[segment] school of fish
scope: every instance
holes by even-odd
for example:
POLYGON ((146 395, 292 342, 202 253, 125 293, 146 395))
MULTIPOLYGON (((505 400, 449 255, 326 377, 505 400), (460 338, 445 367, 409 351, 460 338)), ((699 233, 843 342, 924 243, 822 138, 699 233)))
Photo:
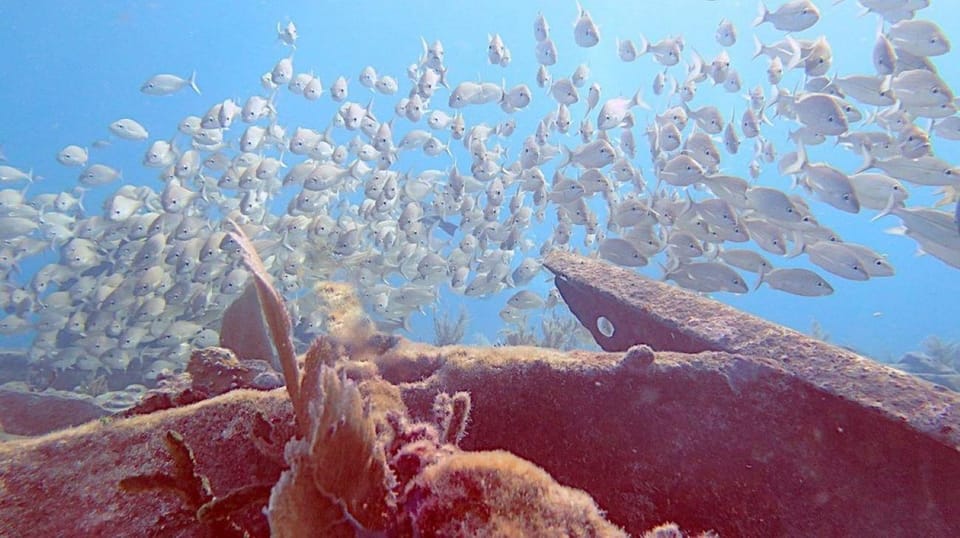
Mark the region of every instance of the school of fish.
MULTIPOLYGON (((227 232, 227 218, 242 224, 292 305, 296 335, 307 342, 324 321, 311 287, 333 277, 353 281, 370 313, 383 330, 409 330, 411 316, 437 303, 441 290, 473 297, 506 296, 500 316, 506 324, 518 324, 561 301, 556 291, 543 295, 526 288, 542 273, 541 258, 553 249, 572 249, 628 268, 660 263, 664 279, 700 293, 745 293, 750 289, 745 274, 778 291, 809 297, 833 293, 829 278, 863 280, 895 274, 883 254, 843 239, 817 221, 813 207, 900 221, 891 231, 912 238, 924 252, 960 269, 960 212, 910 205, 908 189, 941 189, 944 205, 958 202, 960 168, 933 154, 933 139, 960 140, 957 100, 932 62, 950 50, 950 42, 935 22, 916 17, 930 0, 856 0, 879 24, 871 60, 862 72, 830 74, 834 51, 824 35, 811 41, 791 35, 816 26, 822 14, 812 0, 788 0, 772 11, 761 1, 755 25, 770 25, 784 37, 768 44, 755 37, 755 60, 767 66, 764 80, 744 81, 726 50, 742 37, 730 21, 720 20, 714 37, 719 51, 711 61, 685 46, 683 36, 611 40, 578 2, 573 24, 551 25, 542 13, 532 19, 533 43, 507 44, 499 34, 488 35, 486 61, 507 68, 515 53, 534 54, 539 66, 531 85, 452 78, 441 41, 422 40, 422 54, 398 77, 370 67, 324 81, 288 54, 260 78, 263 92, 240 100, 225 99, 178 121, 167 133, 151 133, 133 117, 105 125, 118 144, 144 145, 142 165, 160 176, 161 188, 123 183, 123 174, 80 144, 64 146, 55 160, 77 173, 78 190, 27 195, 34 173, 4 162, 0 166, 0 268, 7 284, 0 295, 0 335, 33 332, 32 359, 57 370, 124 371, 135 361, 147 380, 180 367, 186 350, 216 344, 222 311, 245 289, 249 277, 227 232), (571 30, 578 47, 591 48, 606 42, 622 63, 647 62, 650 83, 627 95, 608 95, 583 63, 570 75, 550 71, 561 53, 551 36, 571 30), (306 125, 280 114, 287 99, 332 100, 337 106, 328 124, 306 125), (835 143, 863 158, 859 170, 841 170, 810 158, 810 147, 835 143), (729 116, 708 102, 694 105, 700 90, 745 94, 742 113, 729 116), (17 284, 18 266, 52 247, 60 257, 17 284), (548 102, 534 132, 519 133, 514 114, 548 102), (758 182, 763 167, 775 162, 780 175, 793 178, 794 189, 777 189, 758 182), (468 124, 463 113, 467 107, 501 108, 502 122, 468 124), (84 190, 115 188, 99 213, 83 206, 84 190), (754 154, 747 170, 724 169, 724 157, 748 150, 754 154), (412 170, 400 162, 408 151, 436 166, 412 170), (806 257, 810 268, 778 267, 778 258, 806 257), (664 108, 652 111, 642 95, 669 96, 664 108), (764 135, 776 125, 790 127, 788 142, 764 135), (271 203, 282 192, 294 193, 286 208, 271 203), (549 237, 534 241, 533 227, 549 226, 549 237)), ((159 73, 139 86, 144 94, 160 96, 201 90, 196 72, 187 77, 159 73)), ((299 37, 295 23, 277 24, 277 37, 293 51, 299 37)))

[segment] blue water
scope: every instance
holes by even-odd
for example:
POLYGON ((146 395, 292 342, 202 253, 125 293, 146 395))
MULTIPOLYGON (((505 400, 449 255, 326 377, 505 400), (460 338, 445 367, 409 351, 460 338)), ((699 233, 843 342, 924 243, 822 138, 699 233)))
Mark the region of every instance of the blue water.
MULTIPOLYGON (((464 80, 527 83, 535 92, 533 105, 516 113, 517 132, 506 142, 509 162, 515 159, 523 139, 556 104, 536 86, 532 21, 539 10, 548 17, 560 62, 549 69, 555 78, 569 76, 582 61, 590 66, 590 79, 603 85, 602 101, 618 94, 630 95, 640 86, 655 112, 664 110, 668 99, 654 96, 650 88, 655 74, 664 69, 649 56, 624 64, 617 56, 615 39, 645 36, 652 41, 682 33, 685 39, 684 61, 696 49, 708 62, 721 50, 713 35, 722 16, 734 21, 740 37, 729 53, 744 82, 743 92, 761 82, 768 92, 765 58, 751 61, 754 32, 767 44, 784 36, 769 25, 751 28, 756 2, 687 0, 637 2, 584 1, 601 31, 601 44, 586 50, 573 44, 574 3, 549 1, 409 2, 194 2, 190 1, 120 2, 7 2, 0 4, 0 101, 3 105, 0 141, 9 164, 44 177, 29 189, 29 195, 73 189, 79 170, 60 165, 53 157, 67 143, 89 147, 93 141, 108 138, 107 124, 122 117, 133 117, 150 131, 150 140, 140 142, 116 140, 106 149, 91 149, 91 162, 107 163, 123 171, 124 181, 163 189, 155 170, 139 165, 149 141, 173 137, 178 122, 188 114, 201 115, 215 102, 263 93, 259 77, 292 51, 276 39, 276 23, 294 20, 300 33, 294 58, 295 73, 314 71, 327 89, 338 75, 350 77, 350 100, 365 105, 373 96, 375 112, 382 121, 392 116, 393 105, 410 87, 405 70, 421 56, 420 37, 444 43, 450 85, 464 80), (140 85, 156 72, 187 76, 195 69, 202 96, 187 90, 165 98, 141 94, 140 85), (359 72, 368 64, 398 80, 401 89, 396 96, 375 95, 357 83, 359 72), (507 69, 486 63, 487 33, 500 33, 514 58, 507 69)), ((861 243, 887 254, 898 275, 857 283, 826 274, 836 293, 816 299, 794 296, 764 286, 745 295, 715 294, 718 300, 805 332, 817 321, 833 340, 885 361, 916 348, 929 335, 958 340, 960 273, 933 257, 917 255, 914 241, 883 232, 901 223, 893 215, 872 223, 873 210, 849 215, 811 198, 814 215, 848 241, 861 243)), ((875 16, 858 16, 861 8, 852 0, 837 5, 821 0, 822 21, 795 37, 809 39, 826 34, 834 53, 832 74, 873 73, 870 58, 877 25, 875 16)), ((327 95, 312 103, 281 88, 277 101, 280 122, 291 134, 297 125, 323 131, 339 107, 327 95)), ((473 320, 467 338, 495 340, 502 325, 496 314, 514 291, 508 290, 483 300, 444 293, 440 306, 455 312, 461 302, 467 306, 473 320)), ((692 106, 716 104, 724 114, 743 111, 747 101, 704 82, 692 106)), ((918 15, 938 22, 949 36, 960 37, 960 6, 941 0, 918 15)), ((860 159, 830 144, 809 148, 811 157, 852 172, 860 159)), ((642 127, 653 115, 638 110, 636 164, 650 183, 654 180, 642 127)), ((403 156, 397 170, 448 169, 449 157, 431 159, 415 152, 403 156)), ((493 104, 463 109, 468 126, 484 121, 492 125, 507 117, 493 104)), ((738 156, 724 156, 724 172, 746 177, 753 143, 745 139, 738 156)), ((782 121, 764 130, 781 155, 793 149, 785 134, 797 125, 782 121)), ((933 60, 950 86, 960 89, 956 51, 933 60)), ((584 100, 572 107, 574 125, 568 135, 554 135, 551 142, 577 146, 576 128, 585 106, 584 100)), ((929 205, 937 199, 931 187, 910 186, 908 205, 929 205)), ((758 183, 789 190, 789 179, 778 176, 775 163, 766 165, 758 183)), ((84 206, 95 214, 115 184, 88 191, 84 206)), ((935 153, 948 161, 959 162, 957 142, 934 139, 935 153)), ((432 341, 431 318, 415 314, 413 338, 432 341)), ((785 261, 768 255, 775 265, 814 268, 802 257, 785 261)), ((451 143, 464 171, 469 171, 469 158, 460 143, 451 143)), ((430 108, 446 109, 447 90, 439 90, 430 108)), ((401 118, 395 120, 394 141, 413 125, 401 118)), ((792 90, 803 77, 800 71, 788 74, 782 84, 792 90)), ((27 283, 30 271, 53 255, 25 267, 15 284, 27 283)), ((24 337, 0 337, 0 348, 23 344, 24 337)), ((543 274, 530 287, 544 293, 552 286, 543 274)), ((532 238, 539 246, 550 231, 540 226, 532 238)), ((662 271, 653 264, 640 272, 658 278, 662 271)), ((686 73, 683 62, 668 72, 680 78, 686 73)), ((345 144, 355 133, 339 132, 337 141, 345 144)), ((571 242, 583 251, 582 233, 571 242)), ((244 124, 227 134, 238 138, 244 124)), ((287 155, 290 166, 303 158, 287 155)))

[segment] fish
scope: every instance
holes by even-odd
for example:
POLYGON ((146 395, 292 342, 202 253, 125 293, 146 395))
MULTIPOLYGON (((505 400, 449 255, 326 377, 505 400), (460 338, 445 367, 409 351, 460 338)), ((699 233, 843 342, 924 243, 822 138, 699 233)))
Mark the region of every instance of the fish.
POLYGON ((820 18, 820 11, 811 0, 789 0, 772 12, 766 7, 763 0, 758 3, 759 14, 753 23, 753 27, 765 23, 771 23, 776 29, 787 32, 797 32, 805 30, 816 24, 820 18))
POLYGON ((179 91, 185 87, 189 86, 198 96, 202 94, 196 82, 196 73, 194 70, 189 78, 185 79, 176 75, 168 74, 158 74, 151 77, 141 85, 140 91, 146 94, 159 96, 170 95, 179 91))
POLYGON ((954 97, 950 88, 937 73, 923 69, 904 70, 893 76, 890 85, 892 90, 898 99, 906 106, 931 106, 947 104, 953 101, 954 97))
POLYGON ((830 295, 834 290, 830 284, 818 274, 810 270, 801 268, 778 268, 761 274, 757 284, 757 289, 763 282, 774 289, 801 296, 812 297, 830 295))
POLYGON ((26 172, 14 167, 7 165, 0 165, 0 183, 16 183, 21 181, 25 181, 32 184, 35 179, 32 169, 26 172))
POLYGON ((613 163, 616 153, 612 145, 607 140, 599 139, 582 145, 573 150, 571 150, 565 146, 560 146, 564 157, 560 167, 562 168, 570 164, 574 164, 583 168, 601 168, 613 163))
POLYGON ((533 25, 533 31, 535 40, 539 43, 547 40, 549 37, 550 26, 542 12, 538 12, 533 25))
POLYGON ((831 81, 847 95, 865 104, 879 106, 890 106, 896 102, 890 83, 890 77, 867 75, 850 75, 843 77, 836 77, 831 81))
POLYGON ((733 23, 724 17, 719 23, 715 33, 715 41, 722 46, 727 47, 733 46, 736 42, 737 38, 737 32, 733 23))
POLYGON ((334 101, 339 102, 345 101, 348 96, 348 86, 347 79, 343 76, 339 76, 330 87, 330 94, 334 101))
POLYGON ((362 86, 373 89, 378 79, 377 73, 374 67, 368 65, 364 67, 361 71, 360 75, 358 76, 358 80, 362 86))
POLYGON ((785 222, 799 222, 801 218, 800 212, 792 200, 791 200, 781 191, 773 188, 760 186, 752 186, 746 190, 745 195, 748 207, 757 211, 773 219, 785 222))
POLYGON ((528 290, 521 290, 512 295, 507 301, 507 305, 518 310, 526 310, 542 308, 544 307, 545 303, 544 299, 536 294, 528 290))
POLYGON ((619 58, 625 62, 634 62, 638 56, 638 52, 636 47, 632 40, 629 39, 621 40, 617 38, 616 43, 619 58))
POLYGON ((583 8, 578 1, 576 2, 578 13, 578 17, 574 24, 574 39, 576 44, 581 47, 587 48, 592 47, 598 44, 600 39, 599 28, 592 19, 588 11, 583 8))
POLYGON ((632 108, 637 107, 649 109, 649 105, 644 102, 642 95, 642 90, 639 88, 632 98, 628 99, 623 97, 618 97, 607 100, 602 106, 598 114, 596 125, 599 130, 608 130, 616 127, 625 126, 630 127, 635 123, 631 111, 632 108))
POLYGON ((278 22, 276 26, 277 38, 282 42, 287 45, 295 47, 296 42, 298 38, 298 32, 296 26, 293 21, 288 21, 286 25, 280 26, 282 25, 278 22))
POLYGON ((829 241, 820 241, 803 245, 802 251, 807 254, 809 260, 814 264, 831 273, 851 280, 862 281, 869 279, 869 275, 863 264, 861 257, 854 251, 847 248, 846 244, 829 241))
POLYGON ((749 289, 740 274, 722 262, 695 262, 687 263, 677 262, 677 266, 666 271, 664 279, 674 280, 682 287, 706 293, 722 291, 739 294, 746 293, 749 289))
POLYGON ((121 179, 122 175, 121 171, 115 169, 107 165, 97 163, 89 166, 79 175, 78 182, 82 185, 89 187, 94 187, 108 184, 121 179))
MULTIPOLYGON (((872 218, 897 217, 895 232, 947 265, 960 266, 960 208, 956 207, 957 170, 939 146, 960 136, 953 90, 936 69, 942 41, 931 23, 913 23, 918 5, 899 0, 862 0, 861 6, 883 19, 876 34, 867 34, 859 65, 831 36, 805 35, 781 28, 816 24, 819 14, 791 11, 812 3, 789 0, 760 20, 789 34, 765 45, 756 35, 754 53, 766 57, 749 69, 733 63, 736 31, 728 18, 697 41, 715 41, 719 49, 708 62, 676 33, 650 43, 645 37, 622 38, 604 51, 597 30, 581 45, 576 28, 589 14, 579 5, 573 36, 552 36, 543 13, 532 21, 537 72, 512 71, 499 78, 449 65, 441 43, 421 38, 422 54, 410 58, 400 82, 368 64, 356 78, 372 99, 349 102, 347 78, 334 76, 330 104, 323 102, 324 86, 300 55, 280 54, 260 78, 263 89, 197 106, 196 116, 177 113, 166 126, 150 117, 152 137, 138 122, 110 131, 115 138, 144 142, 142 170, 108 160, 122 145, 104 151, 79 143, 48 155, 80 172, 77 191, 33 193, 43 186, 25 166, 0 169, 0 225, 0 272, 14 280, 46 251, 52 258, 21 290, 1 290, 0 303, 14 328, 35 331, 32 353, 39 357, 57 347, 68 368, 121 370, 137 356, 150 376, 181 364, 189 347, 214 342, 219 316, 250 276, 236 265, 237 244, 226 239, 222 219, 236 219, 255 240, 276 285, 290 304, 298 347, 322 331, 322 308, 311 289, 318 281, 344 276, 355 285, 367 314, 385 330, 406 330, 447 292, 478 298, 502 293, 500 316, 507 323, 526 324, 561 302, 555 290, 547 295, 536 285, 546 253, 568 249, 630 268, 664 262, 664 274, 675 284, 705 293, 748 291, 740 272, 753 272, 770 287, 803 296, 827 295, 833 288, 815 273, 773 268, 767 251, 821 273, 858 281, 894 275, 893 261, 867 247, 844 241, 827 225, 838 211, 873 210, 872 218), (633 62, 648 69, 638 80, 659 95, 648 117, 638 112, 643 96, 613 82, 613 93, 601 100, 602 62, 633 62), (552 76, 560 47, 593 46, 590 57, 572 61, 573 73, 552 76), (834 160, 829 143, 864 159, 860 171, 834 160), (716 99, 728 93, 749 103, 725 118, 716 99), (635 137, 644 134, 651 158, 637 154, 635 137), (795 176, 794 190, 767 165, 778 160, 781 175, 795 176), (943 186, 939 208, 924 191, 943 186), (320 116, 286 115, 307 106, 320 116), (742 136, 754 143, 738 159, 742 136), (922 44, 917 36, 935 36, 934 43, 922 44), (761 83, 777 84, 767 95, 761 83)), ((483 64, 509 66, 509 48, 491 28, 483 64)), ((277 25, 278 39, 292 47, 297 40, 296 27, 277 25)))
POLYGON ((950 41, 939 26, 934 21, 915 19, 907 19, 894 23, 888 30, 886 36, 894 47, 913 55, 922 57, 943 55, 950 51, 950 41))
POLYGON ((639 267, 647 265, 649 262, 647 257, 642 254, 636 245, 626 239, 618 238, 607 238, 600 242, 597 253, 599 257, 606 260, 625 267, 639 267))
MULTIPOLYGON (((552 39, 548 37, 544 40, 537 43, 535 47, 535 54, 537 61, 540 65, 542 67, 555 65, 558 58, 558 50, 552 39)), ((545 84, 541 84, 542 87, 545 84)))
POLYGON ((86 149, 76 145, 67 145, 55 156, 58 162, 66 166, 81 166, 85 165, 89 157, 86 149))
POLYGON ((388 75, 383 75, 375 81, 374 88, 377 92, 383 95, 393 95, 398 91, 399 87, 397 81, 392 77, 388 75))
POLYGON ((728 265, 754 273, 762 274, 773 269, 773 267, 768 260, 754 250, 744 249, 720 249, 717 254, 720 259, 728 265))
POLYGON ((554 81, 550 89, 550 93, 559 104, 566 105, 571 105, 577 103, 579 100, 579 94, 576 86, 570 78, 562 78, 554 81))
POLYGON ((500 65, 506 52, 506 48, 502 39, 499 34, 495 33, 491 35, 488 34, 488 62, 493 65, 500 65))
POLYGON ((116 136, 128 140, 139 141, 149 138, 149 133, 141 124, 134 120, 129 118, 122 118, 110 124, 109 127, 110 132, 116 136))
POLYGON ((872 62, 877 75, 884 76, 893 74, 896 70, 897 64, 897 58, 895 49, 892 43, 886 35, 878 31, 877 36, 872 52, 872 62))
POLYGON ((797 120, 802 124, 816 131, 828 136, 840 135, 846 132, 849 127, 844 112, 833 96, 821 93, 804 94, 794 103, 793 108, 797 115, 797 120))

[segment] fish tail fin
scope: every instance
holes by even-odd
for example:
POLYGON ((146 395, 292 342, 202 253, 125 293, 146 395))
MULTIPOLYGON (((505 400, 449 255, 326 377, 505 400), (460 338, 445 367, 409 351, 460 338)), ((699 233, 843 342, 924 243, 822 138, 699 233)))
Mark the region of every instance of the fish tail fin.
POLYGON ((196 70, 194 70, 188 80, 189 85, 197 95, 201 95, 201 92, 196 82, 196 70))
POLYGON ((787 36, 786 40, 792 49, 792 53, 788 61, 784 65, 784 73, 791 71, 799 65, 803 60, 802 53, 802 49, 799 43, 791 36, 787 36))
POLYGON ((866 146, 861 146, 861 156, 864 158, 860 166, 853 174, 857 174, 863 172, 876 166, 876 159, 869 150, 866 146))
POLYGON ((638 37, 637 52, 637 56, 641 56, 647 54, 650 50, 650 43, 642 33, 638 37))
POLYGON ((796 230, 792 230, 793 241, 793 245, 790 251, 786 252, 784 255, 785 258, 792 258, 796 257, 805 252, 806 244, 803 240, 803 234, 796 230))
POLYGON ((753 35, 754 43, 754 53, 751 59, 755 59, 761 55, 764 51, 765 46, 760 39, 756 34, 753 35))
POLYGON ((651 107, 647 104, 643 98, 643 91, 642 87, 639 87, 630 102, 630 107, 633 107, 637 106, 645 110, 651 110, 651 107))
POLYGON ((354 178, 361 181, 364 175, 361 168, 362 161, 358 158, 352 163, 348 169, 349 176, 354 178))
MULTIPOLYGON (((809 162, 809 160, 805 149, 805 145, 801 143, 797 145, 797 166, 799 167, 798 171, 802 170, 806 167, 809 162)), ((795 173, 794 171, 790 173, 795 173)))
POLYGON ((761 269, 758 280, 754 287, 754 291, 758 290, 765 281, 769 271, 761 269))
POLYGON ((422 66, 428 63, 429 57, 428 50, 429 52, 429 46, 424 37, 421 34, 420 38, 422 46, 422 53, 418 63, 422 66))
POLYGON ((450 86, 446 78, 447 72, 447 68, 442 66, 442 69, 435 69, 435 70, 439 76, 438 84, 446 89, 450 90, 450 86))
POLYGON ((761 0, 758 4, 758 14, 753 22, 753 26, 755 27, 763 23, 768 21, 770 12, 764 2, 761 0))
POLYGON ((878 214, 871 218, 871 222, 875 221, 888 215, 892 214, 896 208, 903 207, 902 202, 898 203, 895 198, 895 196, 891 193, 884 207, 878 214))
POLYGON ((81 211, 85 214, 86 210, 83 204, 83 200, 84 196, 88 189, 78 185, 73 189, 74 195, 77 199, 77 205, 81 211))
POLYGON ((892 235, 905 236, 907 235, 907 228, 902 225, 886 229, 884 232, 892 235))
POLYGON ((569 165, 572 161, 573 157, 572 151, 565 145, 561 144, 560 146, 563 157, 563 161, 558 168, 564 168, 569 165))

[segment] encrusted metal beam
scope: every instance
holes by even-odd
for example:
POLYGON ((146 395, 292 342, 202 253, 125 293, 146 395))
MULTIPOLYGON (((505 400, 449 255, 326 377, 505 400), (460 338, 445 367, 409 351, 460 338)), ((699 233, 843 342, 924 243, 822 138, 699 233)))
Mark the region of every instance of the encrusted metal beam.
POLYGON ((623 351, 636 344, 647 344, 656 350, 686 352, 716 351, 774 359, 794 376, 831 395, 857 403, 866 411, 880 412, 891 420, 907 422, 912 428, 955 449, 960 446, 960 395, 849 351, 743 312, 716 301, 602 261, 564 252, 553 252, 546 258, 545 265, 555 276, 556 285, 570 309, 591 332, 601 347, 608 351, 623 351), (615 332, 606 337, 597 326, 600 316, 608 319, 615 332))

